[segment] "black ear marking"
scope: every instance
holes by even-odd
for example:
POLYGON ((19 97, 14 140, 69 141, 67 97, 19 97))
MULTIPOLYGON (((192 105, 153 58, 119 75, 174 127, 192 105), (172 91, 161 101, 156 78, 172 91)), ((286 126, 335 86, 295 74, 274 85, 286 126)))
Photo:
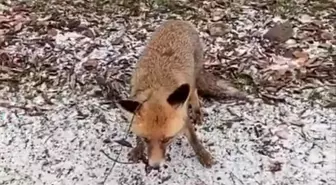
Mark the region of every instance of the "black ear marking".
POLYGON ((167 101, 170 105, 174 106, 182 104, 187 100, 190 90, 190 85, 186 83, 179 86, 172 94, 171 93, 167 99, 167 101))
POLYGON ((140 103, 136 101, 130 100, 120 100, 118 103, 122 108, 129 112, 133 113, 137 112, 136 111, 140 105, 140 103))

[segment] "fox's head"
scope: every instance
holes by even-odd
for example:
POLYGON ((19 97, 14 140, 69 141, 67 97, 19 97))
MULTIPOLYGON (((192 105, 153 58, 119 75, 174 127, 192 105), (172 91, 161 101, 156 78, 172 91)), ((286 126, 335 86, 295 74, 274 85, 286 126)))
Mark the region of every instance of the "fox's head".
POLYGON ((188 99, 190 92, 190 88, 189 84, 182 84, 164 99, 159 95, 151 97, 146 102, 140 102, 133 100, 121 100, 119 104, 121 108, 135 115, 131 126, 131 130, 146 143, 149 165, 153 167, 158 167, 165 159, 165 154, 166 148, 171 142, 174 137, 183 130, 187 116, 188 99))

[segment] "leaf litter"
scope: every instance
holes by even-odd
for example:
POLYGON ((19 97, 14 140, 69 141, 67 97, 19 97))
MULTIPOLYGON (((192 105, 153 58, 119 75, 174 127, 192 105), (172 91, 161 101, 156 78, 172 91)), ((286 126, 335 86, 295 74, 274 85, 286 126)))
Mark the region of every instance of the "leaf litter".
POLYGON ((0 184, 95 184, 103 182, 105 178, 107 184, 232 184, 335 184, 335 118, 336 58, 335 13, 330 0, 323 3, 304 1, 278 1, 274 4, 260 0, 252 2, 242 1, 137 1, 125 0, 116 2, 87 0, 69 1, 49 1, 36 0, 31 2, 19 1, 8 1, 0 3, 0 98, 0 149, 0 184), (247 93, 254 98, 252 104, 239 104, 233 101, 220 102, 203 98, 206 115, 204 126, 199 127, 198 133, 219 162, 211 169, 204 171, 184 139, 178 139, 169 150, 170 158, 165 169, 146 174, 143 163, 128 165, 117 164, 112 173, 108 173, 113 162, 98 151, 106 151, 115 159, 119 152, 113 144, 125 145, 120 161, 127 161, 127 149, 136 138, 122 139, 128 125, 115 105, 116 100, 127 97, 131 72, 149 36, 162 21, 169 18, 189 20, 196 25, 205 44, 206 60, 205 69, 221 77, 231 92, 247 93), (223 127, 231 120, 237 120, 230 123, 230 127, 223 127), (116 142, 103 142, 109 140, 116 142))

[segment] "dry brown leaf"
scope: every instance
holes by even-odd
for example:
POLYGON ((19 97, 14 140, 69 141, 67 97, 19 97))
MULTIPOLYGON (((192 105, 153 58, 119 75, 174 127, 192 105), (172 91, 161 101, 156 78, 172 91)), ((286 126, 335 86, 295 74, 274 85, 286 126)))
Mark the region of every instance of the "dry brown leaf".
POLYGON ((308 59, 309 58, 309 54, 305 52, 299 51, 294 51, 293 54, 296 58, 307 58, 308 59))
POLYGON ((13 20, 16 21, 23 20, 24 18, 22 14, 20 13, 13 15, 13 20))
POLYGON ((95 36, 94 31, 88 28, 89 29, 87 29, 83 32, 83 36, 84 35, 90 38, 94 38, 95 36))
POLYGON ((287 71, 295 67, 291 61, 291 59, 289 59, 279 56, 275 56, 273 59, 274 64, 271 65, 264 69, 263 71, 277 71, 283 74, 287 71))
POLYGON ((37 19, 38 22, 44 22, 50 20, 52 18, 52 14, 47 15, 46 17, 40 18, 37 19))
POLYGON ((309 58, 309 54, 305 52, 298 51, 294 51, 293 54, 297 59, 296 58, 293 62, 299 67, 305 66, 305 65, 307 62, 309 58))
POLYGON ((289 131, 288 126, 284 125, 282 126, 275 131, 274 134, 277 136, 281 139, 288 139, 290 135, 289 131))
POLYGON ((299 58, 293 61, 298 67, 300 67, 305 66, 306 62, 307 64, 308 58, 302 57, 300 58, 299 58))
POLYGON ((5 41, 5 40, 4 36, 1 35, 5 32, 1 32, 1 29, 0 31, 0 47, 5 41))
POLYGON ((6 17, 7 16, 0 15, 0 24, 5 23, 7 23, 11 21, 10 18, 6 17))
POLYGON ((278 161, 272 161, 269 166, 269 171, 271 171, 273 173, 277 172, 282 170, 282 165, 284 164, 278 161))
POLYGON ((23 24, 24 23, 21 22, 17 23, 14 27, 14 32, 16 33, 21 31, 23 27, 23 24))
POLYGON ((5 33, 9 30, 4 29, 0 29, 0 36, 5 35, 5 33))

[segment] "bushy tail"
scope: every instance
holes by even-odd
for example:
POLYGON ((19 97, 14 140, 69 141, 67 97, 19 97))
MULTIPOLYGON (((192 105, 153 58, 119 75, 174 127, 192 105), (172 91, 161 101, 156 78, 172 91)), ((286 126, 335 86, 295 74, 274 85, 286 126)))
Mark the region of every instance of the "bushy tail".
POLYGON ((202 70, 197 78, 196 84, 198 91, 199 95, 203 97, 204 98, 211 98, 219 100, 228 99, 236 99, 250 102, 251 103, 252 101, 248 96, 246 93, 242 92, 220 77, 208 72, 204 69, 202 69, 202 70))

